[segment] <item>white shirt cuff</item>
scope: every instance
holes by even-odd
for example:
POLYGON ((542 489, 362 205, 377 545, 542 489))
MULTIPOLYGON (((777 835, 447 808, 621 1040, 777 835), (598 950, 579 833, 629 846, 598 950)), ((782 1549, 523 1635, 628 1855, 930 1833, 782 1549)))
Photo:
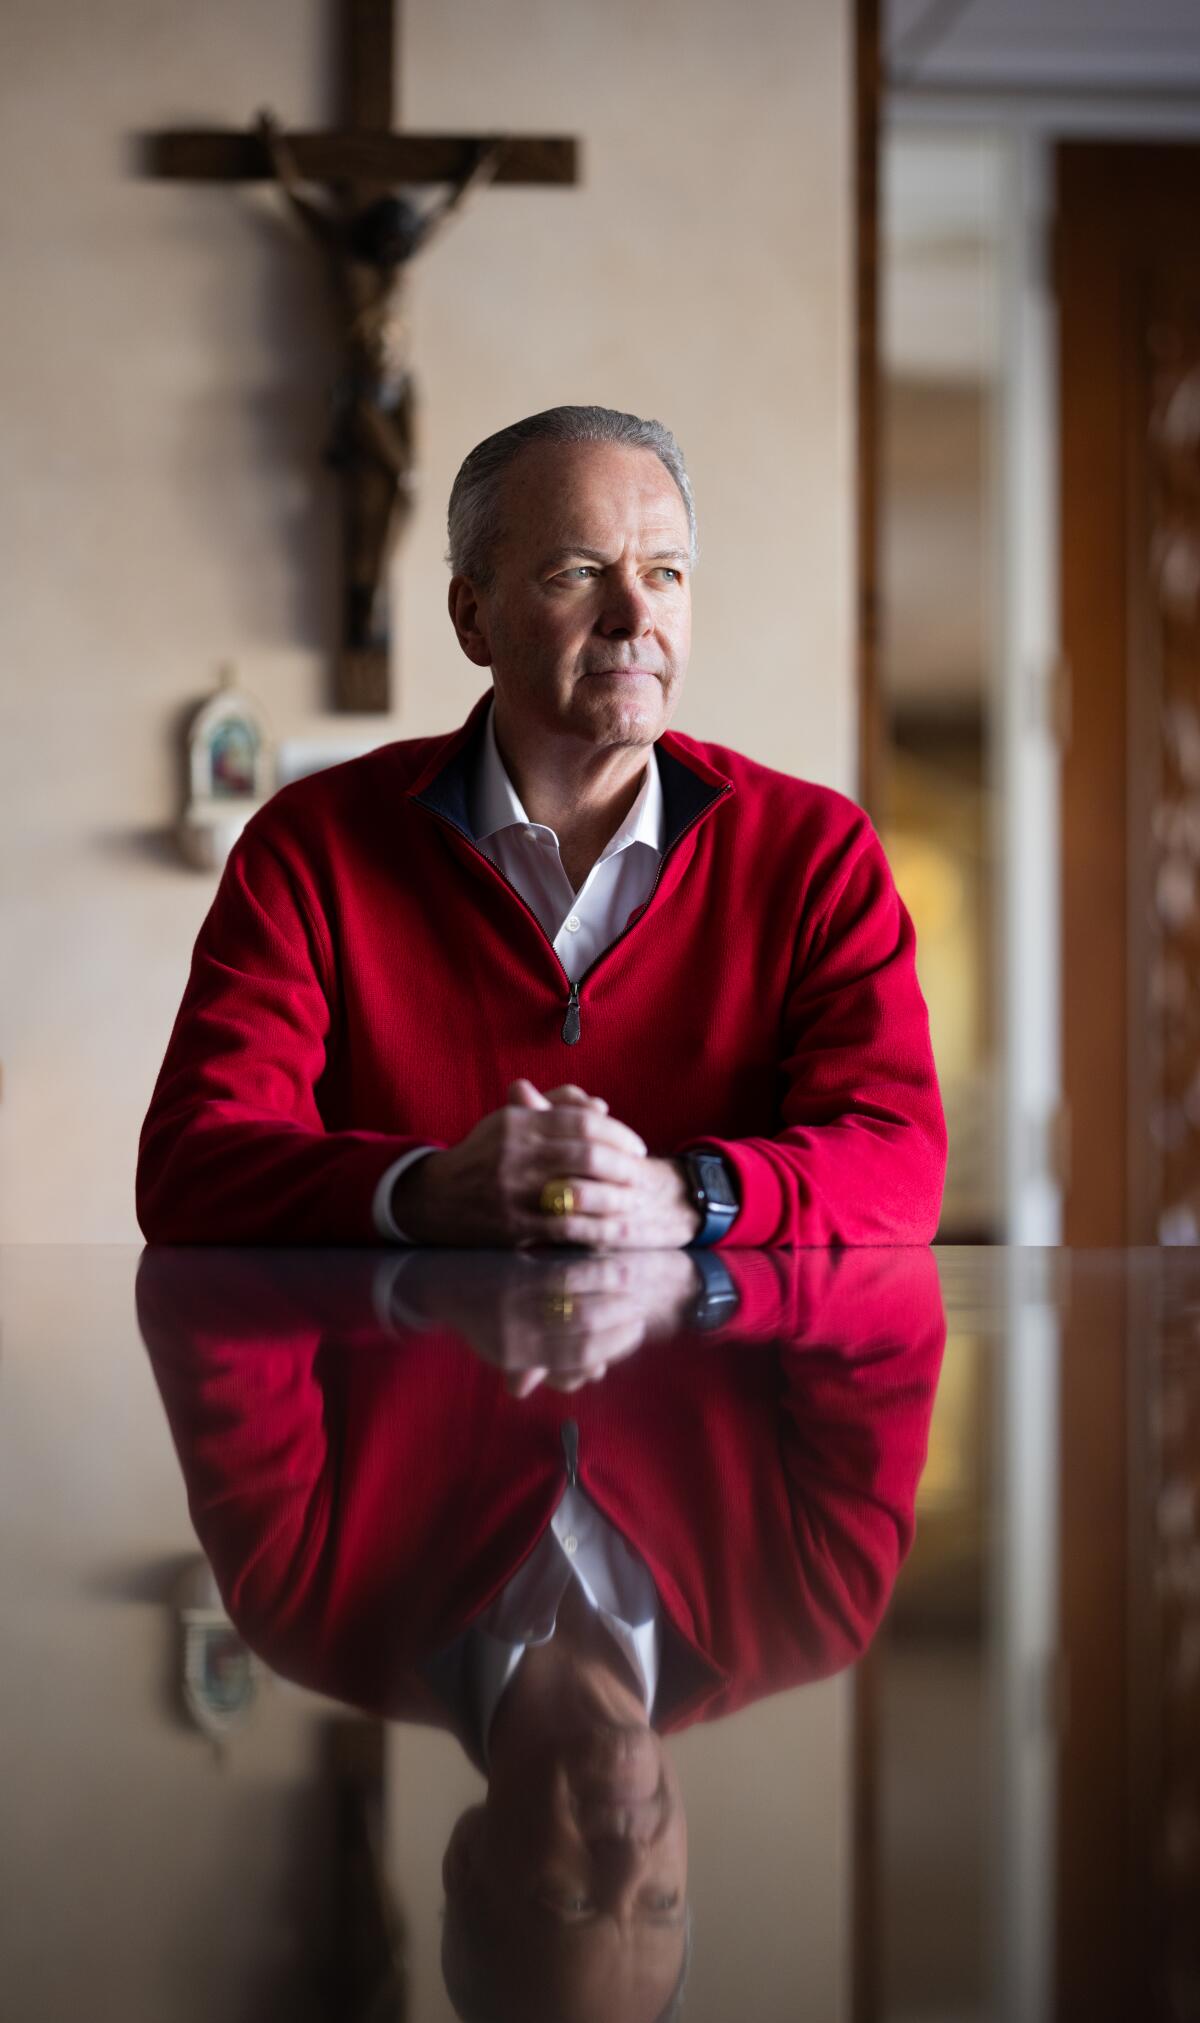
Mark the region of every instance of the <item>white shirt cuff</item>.
POLYGON ((436 1150, 435 1146, 417 1147, 403 1155, 389 1166, 380 1178, 373 1197, 372 1210, 374 1226, 380 1237, 401 1243, 408 1243, 412 1241, 397 1224, 391 1212, 391 1195, 397 1181, 407 1169, 436 1150))

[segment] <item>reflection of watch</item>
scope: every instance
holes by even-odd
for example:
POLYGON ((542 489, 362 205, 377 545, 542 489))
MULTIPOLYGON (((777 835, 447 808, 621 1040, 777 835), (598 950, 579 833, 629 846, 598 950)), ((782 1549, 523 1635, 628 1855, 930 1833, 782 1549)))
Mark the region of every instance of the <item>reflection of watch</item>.
POLYGON ((730 1272, 718 1254, 711 1257, 699 1251, 693 1261, 700 1287, 684 1315, 684 1323, 689 1330, 704 1332, 723 1327, 732 1322, 740 1307, 740 1298, 730 1272))
POLYGON ((740 1204, 731 1170, 722 1156, 714 1152, 701 1150, 682 1153, 681 1159, 691 1201, 701 1215, 701 1225, 690 1247, 705 1248, 717 1242, 732 1225, 739 1211, 740 1204))

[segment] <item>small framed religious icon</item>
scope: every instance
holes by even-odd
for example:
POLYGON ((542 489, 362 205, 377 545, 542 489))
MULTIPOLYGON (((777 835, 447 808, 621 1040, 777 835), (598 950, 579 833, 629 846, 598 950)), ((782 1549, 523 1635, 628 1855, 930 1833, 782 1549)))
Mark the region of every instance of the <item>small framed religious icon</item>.
POLYGON ((189 1566, 178 1582, 174 1598, 181 1635, 181 1696, 185 1710, 196 1726, 218 1746, 246 1721, 254 1705, 262 1667, 235 1630, 225 1611, 208 1562, 201 1557, 189 1566))
POLYGON ((187 731, 187 798, 179 828, 180 847, 187 861, 199 869, 220 870, 250 816, 264 803, 273 789, 273 756, 262 713, 252 699, 238 689, 233 668, 223 668, 217 692, 198 710, 187 731))

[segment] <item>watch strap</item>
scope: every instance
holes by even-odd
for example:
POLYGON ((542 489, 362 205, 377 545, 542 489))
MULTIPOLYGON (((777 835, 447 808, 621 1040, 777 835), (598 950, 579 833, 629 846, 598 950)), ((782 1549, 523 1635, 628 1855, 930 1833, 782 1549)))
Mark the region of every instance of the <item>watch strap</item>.
POLYGON ((692 1202, 702 1217, 701 1226, 688 1247, 698 1249, 708 1248, 726 1234, 736 1219, 739 1209, 736 1187, 728 1164, 719 1153, 703 1150, 684 1152, 682 1159, 692 1202))

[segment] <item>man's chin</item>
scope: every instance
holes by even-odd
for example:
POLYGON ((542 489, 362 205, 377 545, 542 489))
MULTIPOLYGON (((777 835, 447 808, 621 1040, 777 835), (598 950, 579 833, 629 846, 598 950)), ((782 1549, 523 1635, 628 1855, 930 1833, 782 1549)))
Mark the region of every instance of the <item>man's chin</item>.
POLYGON ((643 678, 626 691, 607 684, 575 696, 574 721, 598 744, 648 746, 658 738, 666 727, 669 714, 660 687, 643 678))

